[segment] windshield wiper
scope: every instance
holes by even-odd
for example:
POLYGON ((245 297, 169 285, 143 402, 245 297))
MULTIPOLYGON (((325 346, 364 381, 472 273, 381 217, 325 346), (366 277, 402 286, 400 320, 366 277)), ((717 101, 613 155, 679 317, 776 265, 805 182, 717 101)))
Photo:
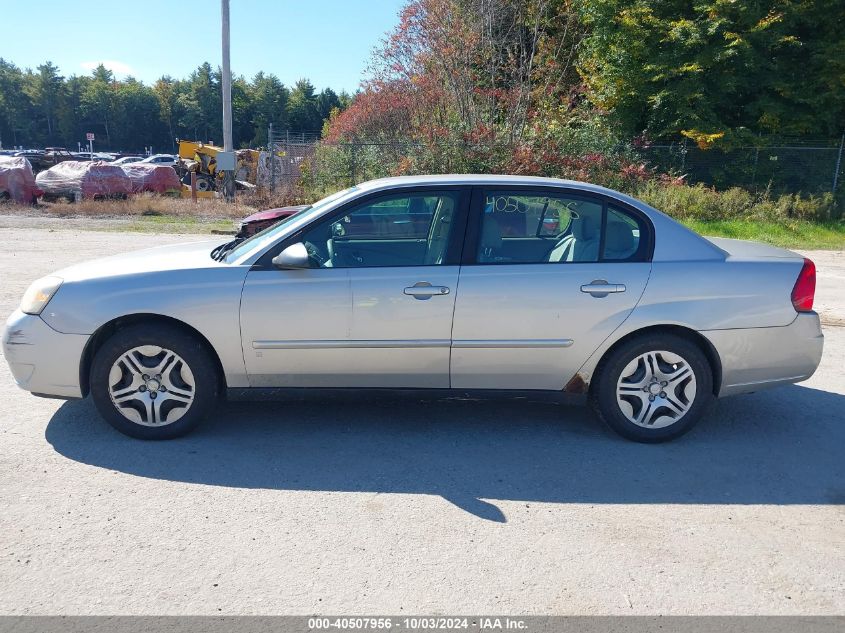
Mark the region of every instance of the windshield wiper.
POLYGON ((222 261, 226 256, 232 250, 246 238, 239 237, 231 241, 221 245, 212 250, 211 255, 212 259, 218 261, 222 261))

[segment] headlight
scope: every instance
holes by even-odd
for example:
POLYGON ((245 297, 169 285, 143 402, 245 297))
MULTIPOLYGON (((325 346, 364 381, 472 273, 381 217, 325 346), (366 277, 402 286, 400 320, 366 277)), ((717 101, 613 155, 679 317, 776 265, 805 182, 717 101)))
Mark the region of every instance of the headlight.
POLYGON ((25 293, 21 302, 20 307, 21 311, 27 314, 34 315, 40 314, 64 281, 60 278, 52 276, 47 276, 36 281, 31 284, 25 293))

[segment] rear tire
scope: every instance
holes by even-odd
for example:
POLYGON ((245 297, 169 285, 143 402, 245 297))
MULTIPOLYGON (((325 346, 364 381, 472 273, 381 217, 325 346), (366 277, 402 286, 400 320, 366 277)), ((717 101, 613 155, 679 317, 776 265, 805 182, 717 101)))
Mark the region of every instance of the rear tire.
POLYGON ((211 355, 201 341, 178 328, 164 324, 138 324, 119 330, 103 343, 94 356, 90 376, 91 392, 96 407, 104 419, 117 430, 132 437, 149 440, 170 439, 184 435, 192 430, 204 419, 217 398, 219 387, 218 373, 211 355))
POLYGON ((212 181, 209 177, 203 176, 199 176, 196 181, 196 188, 198 192, 205 192, 214 190, 214 185, 212 181))
POLYGON ((635 338, 619 346, 601 361, 591 388, 589 401, 592 408, 600 418, 621 436, 637 442, 652 443, 664 442, 678 437, 689 431, 699 420, 713 396, 712 369, 706 355, 693 342, 673 334, 651 334, 635 338))

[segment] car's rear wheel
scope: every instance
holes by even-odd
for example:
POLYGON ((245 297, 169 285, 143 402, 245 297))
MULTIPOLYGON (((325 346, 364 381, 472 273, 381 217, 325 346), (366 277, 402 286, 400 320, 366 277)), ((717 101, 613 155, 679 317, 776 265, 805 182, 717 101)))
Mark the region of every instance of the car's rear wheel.
POLYGON ((202 421, 217 397, 218 379, 213 360, 203 344, 194 337, 174 327, 164 324, 158 325, 134 325, 117 331, 96 351, 91 370, 91 393, 98 411, 115 428, 125 434, 142 439, 169 439, 186 434, 202 421))
POLYGON ((635 338, 614 349, 600 364, 590 392, 590 404, 599 417, 622 436, 635 441, 651 443, 671 440, 689 431, 699 420, 712 397, 713 387, 712 370, 706 355, 695 343, 679 336, 654 334, 635 338))

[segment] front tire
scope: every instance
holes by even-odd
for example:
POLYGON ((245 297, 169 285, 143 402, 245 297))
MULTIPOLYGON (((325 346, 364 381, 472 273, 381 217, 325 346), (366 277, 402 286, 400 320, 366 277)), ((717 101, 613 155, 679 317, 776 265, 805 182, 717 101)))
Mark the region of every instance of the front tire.
POLYGON ((671 334, 653 334, 634 338, 615 349, 601 362, 590 392, 590 404, 600 419, 625 438, 644 443, 664 442, 678 437, 689 431, 699 420, 713 396, 712 369, 706 356, 699 347, 687 339, 671 334))
POLYGON ((177 328, 166 324, 143 325, 139 324, 119 330, 103 343, 94 356, 90 377, 91 391, 96 408, 105 420, 120 432, 135 438, 151 440, 170 439, 184 435, 192 430, 204 419, 217 397, 219 388, 217 372, 211 356, 201 341, 177 328))

